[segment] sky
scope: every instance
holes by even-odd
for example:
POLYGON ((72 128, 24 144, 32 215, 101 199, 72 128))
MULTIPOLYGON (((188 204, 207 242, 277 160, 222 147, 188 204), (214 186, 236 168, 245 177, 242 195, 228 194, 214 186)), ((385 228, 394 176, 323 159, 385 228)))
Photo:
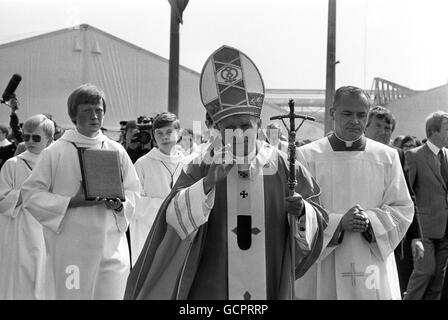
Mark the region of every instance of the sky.
MULTIPOLYGON (((180 64, 199 72, 210 54, 224 44, 238 48, 253 60, 261 72, 266 89, 325 89, 328 0, 190 0, 183 14, 183 23, 180 27, 180 64)), ((337 0, 336 57, 340 62, 336 67, 336 86, 353 85, 370 90, 374 77, 379 77, 416 90, 426 90, 448 83, 448 0, 337 0)), ((23 38, 86 23, 164 57, 169 58, 170 5, 167 0, 0 0, 0 44, 23 38)))

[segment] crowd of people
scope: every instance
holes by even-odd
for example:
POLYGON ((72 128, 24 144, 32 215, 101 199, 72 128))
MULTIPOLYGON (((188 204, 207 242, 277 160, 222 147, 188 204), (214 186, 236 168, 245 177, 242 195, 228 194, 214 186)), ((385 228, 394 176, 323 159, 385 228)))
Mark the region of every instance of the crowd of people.
MULTIPOLYGON (((373 300, 394 299, 415 300, 448 298, 445 272, 448 259, 447 209, 448 179, 448 112, 437 111, 426 118, 426 139, 421 142, 414 136, 391 137, 398 124, 391 111, 382 106, 372 106, 369 94, 357 87, 345 86, 336 90, 331 114, 335 129, 320 140, 296 143, 295 186, 288 182, 291 172, 288 161, 290 149, 281 126, 272 121, 263 132, 260 118, 264 89, 256 67, 244 71, 253 99, 235 105, 230 94, 234 88, 227 82, 227 93, 206 91, 218 85, 205 84, 201 92, 205 108, 206 136, 200 136, 188 128, 182 128, 175 114, 163 111, 152 119, 149 142, 137 140, 141 127, 133 120, 122 122, 122 134, 118 142, 108 138, 103 126, 106 104, 106 95, 93 84, 83 84, 68 96, 67 113, 75 128, 64 130, 48 115, 38 114, 30 117, 20 126, 16 111, 19 103, 15 97, 10 100, 11 118, 9 126, 0 125, 0 299, 262 299, 373 300), (79 154, 83 149, 99 149, 117 153, 124 197, 98 197, 87 201, 79 154)), ((223 46, 205 64, 216 62, 231 67, 248 57, 237 50, 223 46)), ((208 75, 200 78, 220 82, 219 77, 208 75)), ((211 67, 202 72, 214 72, 211 67)))

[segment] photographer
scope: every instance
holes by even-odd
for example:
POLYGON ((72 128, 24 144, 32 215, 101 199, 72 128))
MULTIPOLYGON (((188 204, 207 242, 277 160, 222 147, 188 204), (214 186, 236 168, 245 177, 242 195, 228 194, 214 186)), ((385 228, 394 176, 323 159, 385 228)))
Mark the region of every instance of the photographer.
POLYGON ((14 94, 9 101, 9 103, 4 103, 11 108, 10 122, 9 125, 12 130, 12 134, 9 134, 9 127, 0 124, 0 169, 8 159, 13 157, 16 150, 17 146, 23 139, 21 129, 19 125, 19 120, 17 115, 15 112, 18 108, 18 101, 14 94))
POLYGON ((21 127, 20 127, 18 115, 17 116, 16 112, 18 109, 19 104, 17 99, 14 95, 10 100, 9 105, 11 109, 10 119, 10 123, 9 124, 12 131, 10 139, 16 144, 16 147, 19 143, 23 142, 23 135, 21 127))
POLYGON ((3 125, 0 125, 0 169, 4 163, 10 158, 14 156, 14 153, 16 148, 14 144, 12 143, 7 139, 9 131, 8 127, 3 125))
MULTIPOLYGON (((139 117, 138 122, 134 120, 128 121, 125 127, 124 134, 124 146, 127 152, 133 163, 134 163, 142 156, 149 152, 152 148, 152 140, 150 130, 150 124, 141 124, 148 118, 144 117, 139 117)), ((151 121, 150 119, 146 121, 148 123, 151 121)))

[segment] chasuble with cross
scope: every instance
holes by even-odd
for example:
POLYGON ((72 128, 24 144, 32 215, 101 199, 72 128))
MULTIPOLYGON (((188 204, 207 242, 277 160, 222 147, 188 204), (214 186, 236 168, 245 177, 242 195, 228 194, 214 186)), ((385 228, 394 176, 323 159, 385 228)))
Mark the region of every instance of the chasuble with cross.
POLYGON ((297 149, 297 158, 314 176, 322 190, 320 198, 321 204, 329 213, 329 224, 324 233, 324 248, 321 255, 317 261, 302 278, 296 281, 296 295, 303 299, 367 299, 371 300, 384 299, 401 299, 397 271, 393 251, 403 237, 412 221, 414 210, 396 150, 363 136, 358 140, 348 145, 333 134, 297 149), (339 234, 338 227, 344 214, 357 203, 362 207, 370 220, 371 228, 368 234, 345 231, 339 234))
MULTIPOLYGON (((125 299, 291 299, 291 260, 288 223, 284 200, 288 193, 287 184, 287 161, 285 155, 266 143, 258 141, 258 154, 251 162, 247 171, 241 171, 236 164, 225 180, 220 182, 206 195, 203 190, 203 178, 207 173, 209 165, 202 163, 191 164, 181 174, 173 190, 162 205, 140 256, 128 279, 125 299)), ((319 187, 305 169, 297 163, 297 191, 306 200, 304 214, 297 220, 296 249, 296 278, 302 275, 321 253, 323 231, 328 220, 327 214, 318 204, 319 187)))

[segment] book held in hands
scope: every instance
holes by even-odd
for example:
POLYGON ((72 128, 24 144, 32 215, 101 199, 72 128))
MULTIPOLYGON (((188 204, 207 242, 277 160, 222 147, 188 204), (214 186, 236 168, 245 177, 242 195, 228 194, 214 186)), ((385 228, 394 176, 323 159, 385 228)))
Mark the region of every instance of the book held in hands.
POLYGON ((86 200, 94 200, 96 197, 109 199, 118 198, 124 202, 125 198, 123 185, 121 168, 118 151, 113 150, 91 149, 81 149, 80 147, 79 152, 80 164, 86 200))

